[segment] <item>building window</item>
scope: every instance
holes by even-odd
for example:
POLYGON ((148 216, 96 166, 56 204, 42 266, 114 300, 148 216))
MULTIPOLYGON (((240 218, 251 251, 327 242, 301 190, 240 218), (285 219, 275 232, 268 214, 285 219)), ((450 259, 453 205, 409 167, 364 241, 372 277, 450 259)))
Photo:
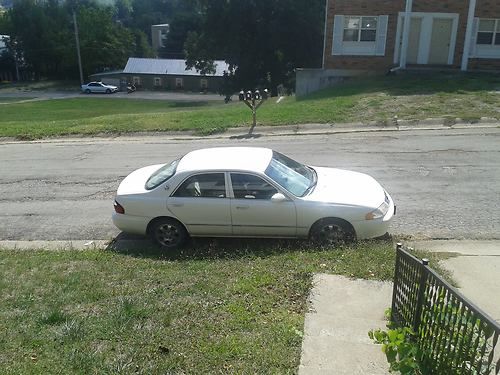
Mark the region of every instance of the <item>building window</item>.
POLYGON ((140 77, 133 77, 133 84, 136 86, 140 86, 141 84, 141 82, 140 77))
POLYGON ((159 77, 155 77, 154 80, 154 86, 156 87, 160 87, 161 85, 161 78, 159 77))
POLYGON ((477 45, 500 45, 500 19, 480 19, 479 22, 477 37, 477 45))
POLYGON ((183 84, 183 78, 176 78, 175 82, 177 90, 178 89, 182 89, 184 85, 183 84))
POLYGON ((206 79, 201 79, 200 82, 200 87, 203 91, 204 90, 208 89, 208 80, 206 79))
POLYGON ((344 16, 344 23, 343 42, 376 42, 377 26, 378 17, 366 16, 344 16))
POLYGON ((332 48, 332 55, 373 56, 384 56, 385 54, 388 26, 388 15, 370 16, 353 16, 335 15, 334 18, 332 48))

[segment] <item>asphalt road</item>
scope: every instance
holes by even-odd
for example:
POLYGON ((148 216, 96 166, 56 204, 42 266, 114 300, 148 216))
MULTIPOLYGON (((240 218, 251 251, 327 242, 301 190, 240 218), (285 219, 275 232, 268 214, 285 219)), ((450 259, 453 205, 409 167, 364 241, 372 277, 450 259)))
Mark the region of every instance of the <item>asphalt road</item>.
POLYGON ((166 162, 190 150, 204 147, 238 145, 264 146, 274 148, 308 164, 345 168, 371 174, 390 192, 398 206, 398 212, 391 230, 392 234, 409 235, 415 238, 500 239, 500 128, 475 129, 453 130, 331 134, 332 135, 262 137, 254 139, 222 139, 174 140, 164 136, 129 138, 68 140, 34 143, 0 143, 0 240, 72 240, 111 239, 119 233, 110 220, 114 194, 121 179, 134 169, 150 164, 166 162))
POLYGON ((87 95, 79 91, 77 86, 74 91, 53 91, 47 90, 33 91, 22 91, 16 88, 5 88, 0 91, 0 99, 5 97, 12 98, 19 98, 19 100, 33 101, 57 99, 80 98, 94 98, 117 99, 115 98, 136 99, 164 100, 171 101, 218 101, 222 104, 224 99, 221 95, 210 93, 205 94, 201 93, 186 93, 163 91, 165 92, 147 91, 139 91, 129 94, 126 92, 118 92, 110 95, 106 94, 93 94, 87 95))

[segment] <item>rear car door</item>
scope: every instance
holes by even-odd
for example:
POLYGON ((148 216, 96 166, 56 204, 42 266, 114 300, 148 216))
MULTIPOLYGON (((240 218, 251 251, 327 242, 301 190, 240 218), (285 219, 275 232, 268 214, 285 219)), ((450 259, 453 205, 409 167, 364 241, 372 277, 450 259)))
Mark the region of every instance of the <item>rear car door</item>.
POLYGON ((215 173, 201 173, 192 175, 183 181, 174 192, 167 200, 167 207, 186 227, 189 233, 193 235, 223 235, 221 236, 231 235, 231 223, 230 200, 227 196, 225 174, 221 172, 215 173))
POLYGON ((239 173, 231 172, 230 177, 233 198, 231 200, 231 210, 233 235, 240 236, 265 236, 292 237, 296 236, 296 227, 297 223, 295 203, 290 199, 278 202, 271 200, 272 196, 280 192, 277 188, 261 177, 257 175, 246 173, 239 173))

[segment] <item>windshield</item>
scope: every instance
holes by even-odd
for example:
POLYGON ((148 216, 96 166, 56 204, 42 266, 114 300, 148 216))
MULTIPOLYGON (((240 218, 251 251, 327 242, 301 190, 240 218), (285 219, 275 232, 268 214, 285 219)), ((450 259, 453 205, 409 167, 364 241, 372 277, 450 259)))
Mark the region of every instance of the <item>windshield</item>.
POLYGON ((308 191, 314 187, 317 179, 315 171, 311 168, 295 161, 280 153, 273 151, 273 156, 265 172, 265 174, 271 178, 289 192, 297 196, 304 196, 308 191))
POLYGON ((146 190, 150 190, 154 189, 170 178, 175 174, 177 166, 180 160, 181 159, 177 159, 168 164, 167 164, 159 169, 150 176, 145 185, 146 190))

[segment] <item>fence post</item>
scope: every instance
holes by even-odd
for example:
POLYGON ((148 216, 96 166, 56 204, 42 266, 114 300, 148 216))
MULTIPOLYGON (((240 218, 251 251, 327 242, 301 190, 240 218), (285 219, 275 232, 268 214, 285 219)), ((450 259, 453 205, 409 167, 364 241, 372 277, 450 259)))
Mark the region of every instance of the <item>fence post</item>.
POLYGON ((396 246, 396 250, 395 271, 393 283, 393 293, 392 297, 391 316, 391 321, 398 324, 401 322, 396 322, 395 316, 396 308, 396 296, 399 278, 399 267, 400 253, 402 249, 402 243, 397 243, 396 246))
POLYGON ((427 266, 430 260, 423 258, 420 267, 421 272, 419 284, 417 300, 413 324, 413 330, 416 335, 418 335, 418 331, 421 319, 421 315, 423 302, 424 299, 425 287, 427 279, 427 266))

